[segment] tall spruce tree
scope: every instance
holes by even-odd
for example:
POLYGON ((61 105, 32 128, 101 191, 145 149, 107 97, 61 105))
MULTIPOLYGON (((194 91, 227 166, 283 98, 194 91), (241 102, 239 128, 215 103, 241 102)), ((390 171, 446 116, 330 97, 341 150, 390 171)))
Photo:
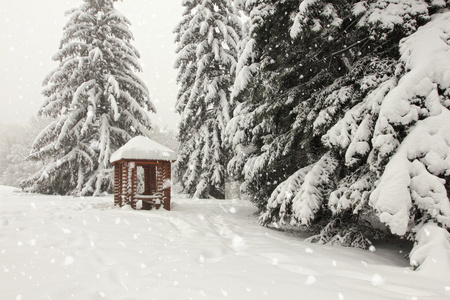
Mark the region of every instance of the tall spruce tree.
POLYGON ((266 225, 307 227, 317 233, 310 241, 365 247, 371 244, 367 237, 375 238, 388 232, 414 240, 417 244, 412 253, 411 264, 418 265, 427 259, 431 243, 442 245, 444 254, 448 252, 448 229, 450 225, 449 182, 450 167, 445 161, 449 152, 448 127, 449 90, 448 75, 448 14, 446 1, 397 1, 383 0, 352 3, 345 1, 290 1, 268 2, 263 9, 252 1, 248 0, 252 10, 250 14, 256 17, 263 11, 269 12, 261 25, 256 26, 252 34, 255 52, 246 65, 260 64, 258 70, 241 86, 236 98, 240 102, 229 127, 228 136, 233 142, 234 156, 229 165, 244 181, 246 187, 261 210, 261 222, 266 225), (432 240, 441 237, 442 241, 432 240))
MULTIPOLYGON (((332 25, 324 28, 321 34, 306 36, 302 41, 291 38, 292 16, 298 11, 299 1, 248 1, 244 4, 250 9, 250 39, 241 56, 243 66, 237 76, 238 81, 235 85, 235 99, 239 103, 227 131, 228 139, 232 142, 235 153, 228 167, 230 171, 244 181, 244 188, 252 197, 259 208, 263 210, 266 204, 267 198, 279 183, 283 181, 297 170, 312 163, 327 150, 320 142, 320 138, 313 135, 307 120, 308 114, 318 102, 310 99, 313 94, 321 90, 346 71, 341 57, 333 60, 321 59, 320 55, 326 56, 336 50, 332 42, 332 33, 343 21, 336 16, 336 9, 332 7, 316 7, 317 18, 332 25)), ((340 35, 343 45, 350 36, 340 35)))
POLYGON ((237 12, 230 0, 184 0, 182 4, 185 8, 183 18, 175 30, 178 56, 175 65, 178 70, 178 82, 180 89, 177 97, 176 110, 182 117, 179 128, 179 137, 180 145, 178 159, 175 165, 176 171, 185 192, 197 197, 206 197, 223 198, 226 175, 226 166, 228 159, 228 147, 224 142, 224 132, 234 106, 230 99, 230 91, 233 84, 237 58, 237 49, 242 33, 241 23, 238 17, 237 12))
POLYGON ((130 22, 113 7, 114 0, 84 0, 80 7, 68 11, 70 19, 64 28, 60 49, 53 58, 59 65, 44 81, 45 88, 43 93, 47 99, 39 113, 54 118, 53 122, 38 135, 33 143, 30 158, 38 160, 45 160, 46 164, 40 171, 22 183, 22 187, 29 187, 32 191, 55 194, 94 195, 111 190, 111 166, 109 162, 110 154, 134 136, 146 134, 151 125, 149 113, 156 111, 150 99, 147 87, 136 75, 134 71, 140 71, 139 53, 130 43, 133 37, 129 29, 130 22))

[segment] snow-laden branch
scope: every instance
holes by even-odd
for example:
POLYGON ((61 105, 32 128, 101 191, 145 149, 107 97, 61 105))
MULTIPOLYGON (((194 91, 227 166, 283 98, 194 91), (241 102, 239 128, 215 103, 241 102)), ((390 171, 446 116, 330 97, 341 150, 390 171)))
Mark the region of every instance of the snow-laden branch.
POLYGON ((401 60, 409 71, 400 80, 397 86, 388 93, 382 104, 373 141, 376 150, 382 155, 387 155, 380 145, 380 141, 386 141, 392 139, 391 126, 411 126, 410 130, 386 166, 379 183, 371 197, 370 201, 380 214, 381 220, 387 224, 395 234, 404 235, 409 229, 410 209, 414 206, 432 219, 450 228, 450 206, 443 177, 450 175, 450 113, 448 109, 450 101, 441 96, 439 90, 450 91, 450 31, 448 25, 450 21, 450 11, 433 16, 431 22, 421 27, 418 31, 402 41, 401 46, 401 60), (416 99, 421 99, 421 104, 416 105, 416 99))

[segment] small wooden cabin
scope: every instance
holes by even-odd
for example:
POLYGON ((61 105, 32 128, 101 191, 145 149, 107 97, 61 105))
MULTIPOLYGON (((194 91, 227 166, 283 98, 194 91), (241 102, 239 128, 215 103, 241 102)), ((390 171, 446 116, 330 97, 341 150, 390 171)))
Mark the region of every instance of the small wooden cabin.
POLYGON ((137 209, 137 202, 142 201, 142 209, 158 208, 162 205, 166 210, 170 210, 171 196, 171 163, 176 160, 176 155, 174 151, 146 137, 140 136, 132 139, 112 155, 110 160, 114 167, 114 205, 123 206, 127 204, 131 205, 133 209, 137 209), (141 178, 140 188, 138 191, 138 168, 142 168, 139 173, 141 178))

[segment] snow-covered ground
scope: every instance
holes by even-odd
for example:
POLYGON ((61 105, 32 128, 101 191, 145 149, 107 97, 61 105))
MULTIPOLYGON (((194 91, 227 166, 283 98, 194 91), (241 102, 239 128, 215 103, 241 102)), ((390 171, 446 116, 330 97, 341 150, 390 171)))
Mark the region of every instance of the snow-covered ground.
POLYGON ((433 274, 412 270, 403 256, 410 250, 398 245, 377 245, 373 251, 311 244, 282 232, 274 231, 260 226, 253 214, 255 209, 249 202, 234 200, 221 201, 177 199, 173 200, 173 210, 134 211, 127 208, 114 208, 112 197, 94 198, 79 198, 23 194, 12 188, 0 186, 0 299, 166 299, 335 299, 340 300, 359 299, 450 299, 450 272, 433 274))

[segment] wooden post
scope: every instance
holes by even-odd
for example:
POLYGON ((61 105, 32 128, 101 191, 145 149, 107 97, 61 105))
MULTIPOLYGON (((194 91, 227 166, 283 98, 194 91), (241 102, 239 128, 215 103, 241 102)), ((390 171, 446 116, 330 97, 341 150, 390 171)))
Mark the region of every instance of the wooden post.
POLYGON ((163 196, 163 170, 161 162, 158 162, 158 164, 154 166, 155 170, 155 179, 153 187, 154 188, 153 193, 154 194, 159 196, 160 204, 155 206, 158 210, 162 204, 163 204, 164 199, 163 196))
POLYGON ((163 165, 164 171, 163 184, 164 186, 163 195, 164 200, 163 204, 165 209, 170 211, 171 205, 171 166, 170 162, 164 162, 163 165))
POLYGON ((157 167, 154 165, 150 165, 149 168, 149 189, 150 194, 155 194, 157 191, 157 167))
POLYGON ((121 194, 122 198, 122 205, 129 204, 129 192, 128 188, 129 184, 128 175, 128 166, 126 162, 124 162, 121 164, 122 170, 121 194))
POLYGON ((136 209, 136 199, 135 199, 137 191, 137 168, 134 162, 130 162, 129 165, 131 172, 131 192, 130 197, 131 207, 134 209, 136 209))
POLYGON ((148 165, 144 165, 143 167, 144 173, 144 195, 149 195, 151 194, 150 189, 150 169, 148 165))
POLYGON ((164 171, 163 166, 160 162, 156 167, 156 181, 155 192, 160 193, 162 193, 163 189, 163 185, 164 171))
POLYGON ((123 206, 122 191, 122 167, 121 163, 118 163, 114 165, 114 205, 116 205, 123 206))
MULTIPOLYGON (((144 172, 144 195, 150 195, 152 194, 151 189, 151 184, 152 186, 151 179, 151 166, 149 165, 145 165, 143 166, 144 172)), ((148 202, 143 201, 142 205, 142 209, 144 210, 148 210, 152 209, 152 207, 151 203, 146 203, 148 202)))

